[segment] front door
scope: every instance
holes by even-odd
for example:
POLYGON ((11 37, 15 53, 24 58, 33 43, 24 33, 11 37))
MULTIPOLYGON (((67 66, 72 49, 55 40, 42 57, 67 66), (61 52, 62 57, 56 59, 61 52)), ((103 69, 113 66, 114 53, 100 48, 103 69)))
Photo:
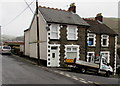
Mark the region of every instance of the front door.
POLYGON ((51 50, 51 67, 58 67, 59 65, 58 50, 58 47, 52 47, 51 50))
POLYGON ((87 62, 91 62, 94 63, 95 57, 94 52, 87 52, 87 62))

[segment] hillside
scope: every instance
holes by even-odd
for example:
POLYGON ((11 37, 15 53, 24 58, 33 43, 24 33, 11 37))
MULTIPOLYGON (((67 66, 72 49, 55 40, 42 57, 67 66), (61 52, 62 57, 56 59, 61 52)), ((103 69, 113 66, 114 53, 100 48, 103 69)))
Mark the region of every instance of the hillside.
POLYGON ((1 40, 4 41, 24 41, 24 37, 22 36, 17 37, 8 35, 2 35, 2 36, 1 40))
POLYGON ((14 36, 6 35, 5 34, 1 36, 1 40, 4 41, 10 41, 15 38, 14 36))
MULTIPOLYGON (((112 29, 116 32, 120 34, 120 18, 119 19, 117 18, 104 18, 104 23, 108 26, 112 28, 110 29, 112 29)), ((118 44, 120 44, 120 35, 118 37, 118 44)))
POLYGON ((118 33, 118 18, 104 18, 103 21, 104 23, 116 32, 118 33))
MULTIPOLYGON (((103 22, 113 30, 117 33, 120 33, 120 17, 119 19, 117 18, 108 18, 104 17, 103 22), (118 30, 118 28, 119 28, 119 29, 118 30)), ((120 36, 119 34, 118 40, 118 44, 120 44, 120 36)), ((90 19, 95 19, 93 17, 90 19)))

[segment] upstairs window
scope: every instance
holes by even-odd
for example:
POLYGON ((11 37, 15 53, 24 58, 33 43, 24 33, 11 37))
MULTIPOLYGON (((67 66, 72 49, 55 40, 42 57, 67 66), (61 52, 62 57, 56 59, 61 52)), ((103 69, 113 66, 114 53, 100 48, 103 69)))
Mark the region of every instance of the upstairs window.
POLYGON ((51 34, 50 32, 50 38, 53 39, 59 39, 59 35, 60 31, 58 30, 60 30, 59 25, 55 24, 53 24, 50 26, 50 30, 51 34))
POLYGON ((96 44, 96 34, 88 33, 88 37, 87 40, 88 38, 87 44, 88 42, 88 46, 95 46, 96 44))
POLYGON ((77 27, 75 26, 68 26, 67 31, 67 39, 70 40, 77 40, 77 27))
POLYGON ((101 35, 101 45, 104 47, 108 47, 109 43, 109 36, 107 35, 101 35))

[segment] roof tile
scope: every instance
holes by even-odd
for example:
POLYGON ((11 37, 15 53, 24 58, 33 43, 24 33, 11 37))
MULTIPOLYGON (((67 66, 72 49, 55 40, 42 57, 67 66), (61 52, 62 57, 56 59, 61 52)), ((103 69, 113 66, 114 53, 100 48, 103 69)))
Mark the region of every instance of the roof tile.
POLYGON ((66 24, 78 25, 89 26, 89 24, 84 21, 80 16, 76 14, 65 10, 57 9, 52 8, 44 7, 39 6, 39 10, 45 19, 48 23, 58 23, 63 24, 61 23, 66 24))

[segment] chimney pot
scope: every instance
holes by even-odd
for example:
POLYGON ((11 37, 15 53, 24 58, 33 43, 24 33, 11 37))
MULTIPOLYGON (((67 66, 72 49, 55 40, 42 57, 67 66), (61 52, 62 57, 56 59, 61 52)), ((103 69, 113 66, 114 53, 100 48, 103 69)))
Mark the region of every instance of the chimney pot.
POLYGON ((101 22, 103 22, 103 18, 102 13, 98 13, 95 18, 95 20, 97 20, 101 22))
POLYGON ((68 7, 68 11, 75 13, 76 13, 76 8, 75 3, 71 3, 69 9, 68 7))

